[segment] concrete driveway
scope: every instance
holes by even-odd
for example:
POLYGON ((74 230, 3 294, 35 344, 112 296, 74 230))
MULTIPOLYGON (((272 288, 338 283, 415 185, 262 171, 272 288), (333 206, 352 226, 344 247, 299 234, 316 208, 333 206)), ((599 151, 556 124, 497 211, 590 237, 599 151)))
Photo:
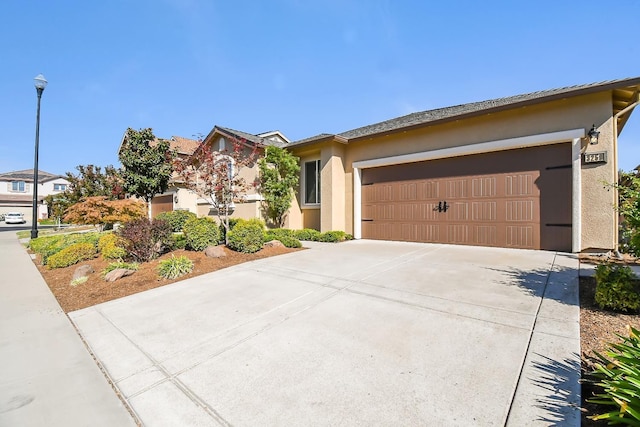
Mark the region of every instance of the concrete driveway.
POLYGON ((579 426, 579 340, 578 261, 574 255, 549 252, 373 241, 355 241, 338 244, 312 244, 308 250, 248 263, 69 314, 99 361, 143 423, 148 426, 209 425, 265 426, 269 425, 512 426, 536 425, 579 426))

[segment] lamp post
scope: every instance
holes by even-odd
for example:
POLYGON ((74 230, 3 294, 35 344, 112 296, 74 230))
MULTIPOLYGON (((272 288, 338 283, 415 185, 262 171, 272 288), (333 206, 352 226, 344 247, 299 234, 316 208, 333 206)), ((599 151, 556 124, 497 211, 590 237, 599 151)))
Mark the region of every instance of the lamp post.
POLYGON ((35 145, 34 166, 33 189, 32 225, 31 234, 31 238, 34 239, 38 237, 37 221, 38 219, 38 207, 37 203, 38 193, 38 163, 39 141, 40 110, 41 96, 48 82, 41 73, 34 78, 34 83, 37 93, 37 109, 36 124, 35 145))

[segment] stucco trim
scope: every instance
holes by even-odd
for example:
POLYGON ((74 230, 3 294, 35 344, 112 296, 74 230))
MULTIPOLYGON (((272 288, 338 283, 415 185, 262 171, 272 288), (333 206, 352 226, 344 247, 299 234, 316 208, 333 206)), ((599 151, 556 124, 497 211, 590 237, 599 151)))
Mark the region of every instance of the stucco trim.
POLYGON ((582 234, 581 214, 582 200, 581 163, 581 157, 582 137, 577 137, 572 140, 572 252, 576 253, 582 250, 581 246, 582 242, 581 238, 582 234))
POLYGON ((572 220, 573 224, 572 237, 572 248, 574 252, 580 252, 581 238, 581 142, 586 133, 585 129, 573 129, 569 130, 533 135, 465 145, 454 147, 396 156, 352 162, 354 189, 353 187, 354 238, 361 239, 361 169, 440 159, 475 154, 479 154, 513 149, 547 145, 563 142, 572 141, 572 220))

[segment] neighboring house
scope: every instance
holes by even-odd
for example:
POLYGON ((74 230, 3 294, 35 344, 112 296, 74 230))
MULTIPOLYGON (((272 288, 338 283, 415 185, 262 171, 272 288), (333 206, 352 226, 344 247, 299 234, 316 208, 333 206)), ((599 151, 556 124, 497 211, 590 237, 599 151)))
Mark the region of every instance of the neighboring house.
MULTIPOLYGON (((1 173, 0 176, 0 213, 15 212, 22 212, 26 220, 30 221, 32 217, 33 195, 33 169, 1 173)), ((44 197, 51 194, 56 194, 65 191, 69 183, 63 176, 53 174, 40 170, 38 170, 38 218, 41 219, 47 218, 47 206, 43 202, 44 197)))
MULTIPOLYGON (((290 142, 280 131, 272 131, 254 135, 244 132, 218 126, 214 127, 202 141, 177 136, 173 136, 169 139, 170 149, 175 151, 178 156, 185 158, 194 154, 200 144, 211 145, 214 151, 233 150, 233 140, 239 141, 245 145, 248 150, 254 146, 261 150, 267 145, 285 146, 290 142)), ((162 212, 177 210, 188 210, 200 216, 215 216, 216 214, 209 202, 203 198, 199 197, 192 191, 181 187, 179 180, 172 179, 166 192, 155 196, 151 202, 152 216, 154 217, 162 212)), ((249 219, 255 217, 262 218, 260 201, 262 197, 251 187, 248 192, 246 201, 242 203, 235 203, 232 217, 249 219)), ((242 170, 242 176, 250 185, 258 178, 258 166, 255 164, 242 170)), ((125 141, 124 136, 119 149, 120 151, 125 141)))
POLYGON ((288 227, 346 231, 358 238, 570 251, 611 250, 618 246, 617 192, 606 184, 618 182, 617 138, 640 100, 640 77, 555 89, 415 113, 337 134, 323 134, 288 144, 289 149, 302 160, 300 192, 288 216, 288 227))

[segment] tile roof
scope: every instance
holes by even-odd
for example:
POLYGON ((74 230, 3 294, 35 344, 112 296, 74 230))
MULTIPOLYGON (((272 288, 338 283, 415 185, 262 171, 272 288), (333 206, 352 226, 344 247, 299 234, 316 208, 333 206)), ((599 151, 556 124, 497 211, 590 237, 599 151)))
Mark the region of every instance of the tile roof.
MULTIPOLYGON (((12 181, 19 180, 23 181, 32 182, 33 180, 33 169, 26 169, 28 170, 14 171, 8 172, 0 174, 0 180, 7 181, 12 181)), ((39 169, 38 174, 38 182, 44 182, 58 178, 63 178, 63 176, 53 174, 39 169)))
POLYGON ((245 132, 236 130, 229 128, 219 126, 215 126, 214 130, 218 129, 225 133, 229 134, 237 138, 242 139, 255 144, 262 145, 266 145, 282 147, 288 144, 282 143, 259 136, 262 135, 270 134, 268 133, 257 135, 250 134, 245 132))
POLYGON ((200 145, 201 141, 196 140, 183 137, 179 136, 172 136, 170 140, 170 149, 175 150, 180 154, 185 154, 189 155, 193 154, 200 145))
MULTIPOLYGON (((459 119, 475 115, 485 114, 515 107, 574 96, 621 88, 629 86, 640 85, 640 77, 614 80, 547 90, 477 102, 418 112, 350 130, 336 134, 349 140, 368 137, 374 135, 429 124, 459 119)), ((291 146, 301 145, 328 137, 331 134, 322 134, 293 142, 291 146)))

